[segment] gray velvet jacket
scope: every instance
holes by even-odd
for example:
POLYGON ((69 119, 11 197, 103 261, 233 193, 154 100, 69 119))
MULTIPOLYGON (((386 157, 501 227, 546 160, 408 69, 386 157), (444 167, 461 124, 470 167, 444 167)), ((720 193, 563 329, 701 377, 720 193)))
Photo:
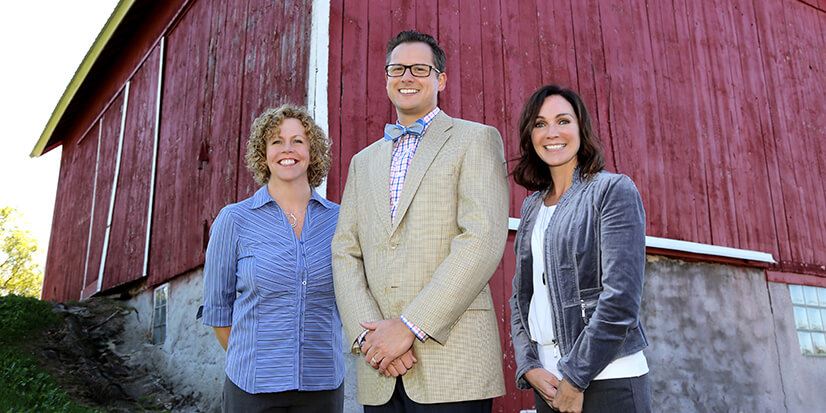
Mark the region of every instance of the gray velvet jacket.
MULTIPOLYGON (((560 199, 545 234, 545 271, 553 314, 554 330, 563 356, 557 367, 568 381, 580 389, 586 389, 592 380, 613 360, 639 351, 649 345, 638 317, 644 282, 645 251, 645 223, 644 210, 638 190, 628 176, 602 172, 586 180, 581 180, 577 168, 571 188, 560 199)), ((532 272, 531 235, 545 191, 532 193, 526 198, 521 209, 521 221, 515 240, 516 268, 511 299, 511 332, 515 353, 517 387, 524 389, 531 388, 523 375, 531 369, 542 366, 538 358, 537 344, 531 340, 527 322, 530 302, 533 293, 532 272)))

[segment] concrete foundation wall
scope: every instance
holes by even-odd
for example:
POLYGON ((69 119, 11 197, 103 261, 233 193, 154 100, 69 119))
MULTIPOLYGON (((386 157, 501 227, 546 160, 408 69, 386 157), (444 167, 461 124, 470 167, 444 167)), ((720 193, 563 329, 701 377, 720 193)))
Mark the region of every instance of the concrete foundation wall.
MULTIPOLYGON (((161 372, 174 387, 174 393, 193 398, 197 403, 199 412, 220 412, 221 394, 226 375, 224 371, 226 356, 215 337, 211 328, 204 326, 200 320, 196 320, 197 310, 202 303, 203 291, 203 274, 201 269, 174 279, 168 283, 168 297, 166 338, 163 345, 152 345, 152 334, 153 290, 146 290, 130 299, 129 304, 137 310, 127 318, 122 345, 117 349, 119 353, 127 355, 134 362, 148 365, 161 372)), ((355 376, 349 373, 345 380, 345 413, 361 412, 363 408, 355 402, 355 376)), ((354 371, 355 357, 347 355, 348 371, 354 371)))
POLYGON ((648 256, 643 316, 651 346, 645 351, 651 369, 653 401, 657 411, 670 412, 805 412, 824 411, 826 403, 826 358, 804 357, 799 348, 788 287, 784 284, 767 283, 763 269, 691 262, 648 256))
MULTIPOLYGON (((763 271, 759 269, 685 261, 649 256, 643 310, 643 319, 651 346, 645 352, 649 362, 655 411, 670 412, 806 412, 821 411, 826 404, 826 358, 803 357, 799 349, 788 288, 783 284, 767 283, 763 271)), ((202 298, 202 271, 196 271, 169 282, 167 338, 163 345, 151 344, 152 291, 148 290, 133 297, 129 303, 137 310, 128 318, 122 343, 117 350, 133 360, 161 371, 173 386, 176 394, 185 395, 198 402, 198 411, 219 412, 224 373, 225 355, 210 330, 194 318, 202 298)), ((345 413, 362 412, 362 407, 356 403, 355 363, 362 361, 347 354, 348 372, 345 382, 345 413)))
POLYGON ((802 356, 796 331, 792 305, 789 290, 787 284, 768 283, 773 312, 773 320, 775 325, 777 350, 781 357, 782 362, 778 373, 783 383, 783 390, 788 412, 826 412, 826 357, 802 356))

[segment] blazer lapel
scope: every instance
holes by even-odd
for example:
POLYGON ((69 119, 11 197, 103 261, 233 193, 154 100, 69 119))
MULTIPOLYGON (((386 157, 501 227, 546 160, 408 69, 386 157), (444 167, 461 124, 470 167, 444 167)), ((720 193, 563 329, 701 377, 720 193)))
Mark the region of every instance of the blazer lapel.
MULTIPOLYGON (((390 232, 391 234, 397 229, 407 210, 424 176, 438 153, 450 136, 449 130, 452 126, 453 120, 442 111, 433 120, 422 139, 413 158, 403 185, 402 191, 397 208, 395 220, 393 220, 390 232)), ((389 191, 389 164, 387 165, 388 185, 384 188, 389 191)))
POLYGON ((390 213, 389 183, 390 179, 390 168, 393 146, 391 142, 382 141, 377 152, 377 156, 371 161, 368 174, 369 178, 369 186, 371 190, 373 198, 373 204, 376 209, 376 214, 386 231, 390 233, 391 226, 390 213))

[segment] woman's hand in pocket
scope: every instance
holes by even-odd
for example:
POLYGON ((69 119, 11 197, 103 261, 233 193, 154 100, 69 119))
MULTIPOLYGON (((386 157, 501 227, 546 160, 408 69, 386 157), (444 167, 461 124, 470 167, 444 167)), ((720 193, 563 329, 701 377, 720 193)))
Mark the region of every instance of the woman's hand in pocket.
POLYGON ((559 384, 559 380, 550 372, 543 368, 534 368, 525 373, 525 378, 531 385, 541 396, 548 404, 550 406, 554 397, 556 395, 559 384))

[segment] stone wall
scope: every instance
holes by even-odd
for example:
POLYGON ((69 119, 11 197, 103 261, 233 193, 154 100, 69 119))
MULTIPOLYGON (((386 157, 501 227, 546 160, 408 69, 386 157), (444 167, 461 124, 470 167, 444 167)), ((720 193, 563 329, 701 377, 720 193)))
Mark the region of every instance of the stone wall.
MULTIPOLYGON (((767 283, 762 269, 692 262, 649 256, 643 308, 643 320, 651 346, 645 351, 651 371, 653 400, 657 412, 735 411, 782 412, 819 411, 826 403, 826 358, 803 357, 799 349, 788 288, 783 284, 767 283)), ((225 356, 209 328, 195 318, 202 296, 202 272, 198 270, 169 282, 168 322, 166 342, 162 345, 151 344, 152 290, 136 294, 128 303, 137 310, 127 317, 124 333, 118 351, 163 373, 174 387, 175 393, 188 396, 197 402, 199 411, 211 412, 220 411, 220 394, 225 375, 223 371, 225 356)), ((359 359, 347 355, 348 374, 345 383, 345 413, 362 412, 355 400, 356 386, 354 368, 359 359)))
MULTIPOLYGON (((220 412, 221 392, 225 377, 224 368, 226 359, 224 351, 214 337, 212 329, 203 325, 196 317, 197 311, 202 302, 203 290, 203 273, 201 269, 174 279, 168 284, 168 298, 166 339, 162 346, 152 344, 151 328, 153 307, 153 290, 142 291, 129 300, 129 304, 137 310, 126 318, 124 337, 118 351, 136 362, 147 364, 163 374, 174 388, 174 393, 188 396, 195 400, 200 412, 220 412)), ((348 375, 345 381, 345 413, 362 412, 361 406, 355 402, 355 375, 348 375)), ((354 371, 355 357, 347 356, 348 371, 354 371)))
POLYGON ((658 412, 726 412, 730 411, 787 412, 822 411, 826 404, 826 358, 804 357, 799 349, 788 288, 785 284, 767 283, 763 270, 751 268, 683 261, 649 256, 643 308, 643 318, 651 346, 645 351, 651 369, 653 401, 658 412))

